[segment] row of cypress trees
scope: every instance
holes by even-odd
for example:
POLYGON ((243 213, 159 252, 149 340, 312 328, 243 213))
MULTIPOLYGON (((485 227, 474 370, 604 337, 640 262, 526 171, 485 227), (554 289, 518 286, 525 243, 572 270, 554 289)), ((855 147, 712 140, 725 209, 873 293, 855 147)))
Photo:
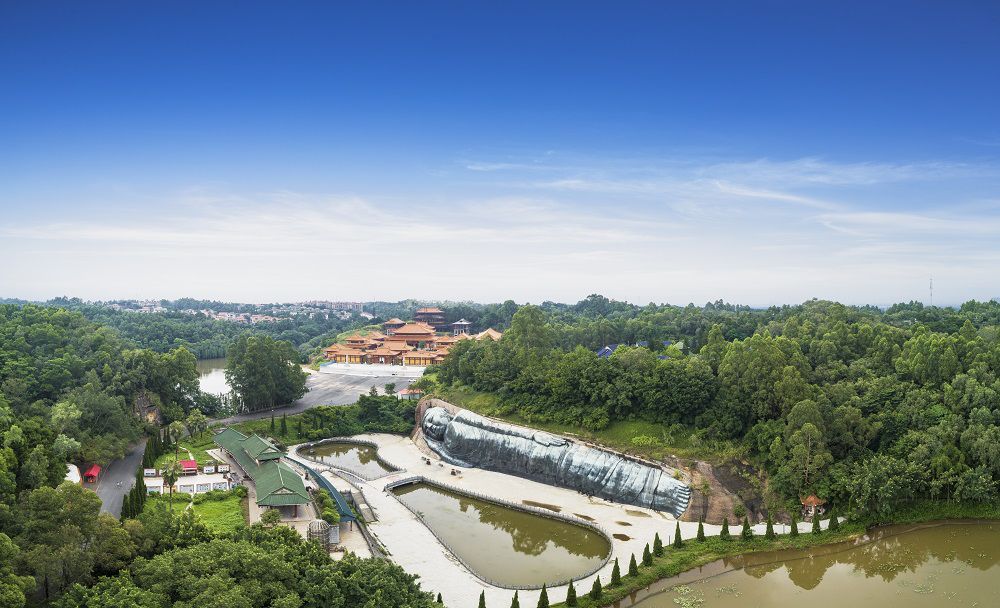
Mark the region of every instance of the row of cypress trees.
POLYGON ((142 512, 147 499, 147 489, 144 482, 143 470, 141 466, 136 472, 136 477, 134 485, 124 497, 121 512, 121 520, 136 518, 142 512))
MULTIPOLYGON (((658 532, 654 538, 652 550, 647 542, 640 561, 643 567, 653 566, 654 556, 659 557, 664 554, 664 546, 658 532)), ((615 587, 621 584, 622 578, 619 562, 616 557, 608 587, 615 587)), ((593 600, 600 600, 604 592, 599 575, 595 580, 588 595, 593 600)), ((578 607, 577 594, 572 580, 567 590, 566 607, 578 607)), ((742 540, 752 540, 753 532, 748 517, 744 517, 740 536, 742 540)), ((672 542, 673 548, 680 548, 684 545, 678 520, 672 542)), ((769 514, 764 536, 767 540, 776 538, 773 521, 769 514)), ((549 608, 549 601, 546 588, 544 584, 536 608, 549 608)), ((638 563, 633 553, 629 563, 627 577, 638 576, 638 563)), ((732 539, 727 520, 724 520, 719 539, 727 541, 732 539)), ((703 521, 699 519, 696 537, 697 542, 704 542, 706 538, 703 521)), ((829 531, 837 531, 840 525, 836 514, 831 509, 829 531)), ((812 526, 812 534, 822 534, 819 518, 814 516, 812 526)), ((798 536, 797 519, 793 514, 790 532, 790 537, 798 536)), ((510 608, 520 608, 518 593, 516 590, 510 608)), ((478 608, 486 608, 485 592, 481 592, 478 608)), ((439 593, 436 601, 443 603, 439 593)))

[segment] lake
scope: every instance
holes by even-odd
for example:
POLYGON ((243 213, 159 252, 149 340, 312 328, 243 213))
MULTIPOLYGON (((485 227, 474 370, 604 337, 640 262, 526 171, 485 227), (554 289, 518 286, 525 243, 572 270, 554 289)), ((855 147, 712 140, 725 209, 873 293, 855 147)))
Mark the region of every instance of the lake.
POLYGON ((1000 522, 937 522, 931 524, 883 527, 872 532, 868 543, 839 543, 811 549, 768 552, 721 560, 673 579, 662 581, 614 605, 618 608, 675 608, 679 606, 697 606, 701 608, 774 608, 807 606, 811 608, 923 608, 955 606, 1000 606, 1000 587, 997 583, 1000 548, 1000 522))
POLYGON ((592 529, 565 521, 541 516, 424 483, 413 483, 392 490, 403 502, 420 513, 426 525, 448 544, 457 555, 475 571, 503 584, 539 586, 582 576, 603 564, 610 551, 609 541, 592 529))
POLYGON ((230 387, 226 381, 224 373, 227 361, 227 358, 215 358, 213 359, 204 359, 196 361, 196 368, 199 374, 199 385, 201 391, 214 394, 226 394, 230 392, 230 387))

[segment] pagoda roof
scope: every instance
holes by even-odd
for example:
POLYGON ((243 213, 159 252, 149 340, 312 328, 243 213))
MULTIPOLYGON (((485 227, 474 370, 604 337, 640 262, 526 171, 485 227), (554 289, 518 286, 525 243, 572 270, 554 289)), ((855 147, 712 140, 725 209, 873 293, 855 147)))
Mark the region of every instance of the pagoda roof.
POLYGON ((394 317, 394 318, 391 319, 387 321, 383 322, 383 325, 404 325, 407 323, 406 322, 400 319, 394 317))
POLYGON ((444 311, 439 308, 435 307, 423 307, 417 309, 416 313, 443 313, 444 311))
POLYGON ((814 507, 822 505, 826 503, 826 501, 817 497, 816 495, 811 495, 801 500, 802 505, 808 507, 814 507))
POLYGON ((433 328, 423 323, 408 323, 395 330, 394 336, 405 335, 422 335, 433 334, 434 332, 433 328))
POLYGON ((399 351, 393 349, 385 346, 381 346, 373 350, 369 351, 369 355, 382 356, 395 356, 399 351))
POLYGON ((492 328, 488 328, 475 336, 477 340, 481 340, 487 338, 497 341, 502 337, 502 333, 492 328))
POLYGON ((458 321, 457 321, 451 324, 453 325, 471 325, 473 324, 463 318, 458 321))

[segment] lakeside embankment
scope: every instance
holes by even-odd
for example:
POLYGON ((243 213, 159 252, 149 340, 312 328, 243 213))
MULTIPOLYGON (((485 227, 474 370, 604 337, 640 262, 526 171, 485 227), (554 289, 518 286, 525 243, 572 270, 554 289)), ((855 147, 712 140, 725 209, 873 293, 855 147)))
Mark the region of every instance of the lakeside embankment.
MULTIPOLYGON (((589 598, 589 588, 576 588, 578 608, 596 608, 610 606, 638 591, 658 583, 662 586, 670 586, 668 579, 678 577, 677 584, 685 584, 718 574, 717 570, 705 575, 680 578, 684 573, 719 560, 764 552, 792 549, 802 550, 849 541, 864 543, 874 528, 895 525, 924 523, 951 520, 1000 520, 1000 504, 965 504, 953 502, 920 501, 901 507, 893 516, 843 522, 837 531, 824 530, 820 533, 801 532, 795 537, 781 533, 773 539, 756 536, 749 540, 741 539, 739 526, 733 526, 731 540, 723 540, 717 536, 709 536, 703 542, 688 538, 680 548, 665 546, 663 556, 653 558, 652 565, 642 566, 640 560, 637 574, 629 577, 627 564, 622 564, 621 584, 607 587, 609 581, 601 581, 605 584, 600 599, 589 598)), ((553 598, 552 608, 562 608, 568 605, 559 598, 553 598)))

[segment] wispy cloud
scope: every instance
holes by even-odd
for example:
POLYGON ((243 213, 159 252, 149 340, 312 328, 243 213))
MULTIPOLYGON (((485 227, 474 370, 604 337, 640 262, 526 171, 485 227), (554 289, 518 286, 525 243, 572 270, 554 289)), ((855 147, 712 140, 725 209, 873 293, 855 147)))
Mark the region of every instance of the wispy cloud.
POLYGON ((1000 211, 993 196, 996 168, 939 162, 842 164, 810 158, 789 161, 693 159, 588 161, 578 158, 564 164, 553 158, 485 162, 457 177, 442 177, 442 191, 387 196, 378 190, 351 196, 291 191, 249 192, 217 184, 183 188, 136 213, 102 214, 99 222, 86 212, 65 214, 57 220, 0 221, 0 285, 10 286, 4 295, 75 293, 85 297, 197 295, 254 300, 324 297, 364 298, 441 297, 464 299, 571 300, 596 291, 637 301, 700 302, 722 298, 755 304, 798 301, 813 297, 882 303, 921 297, 928 269, 952 268, 949 277, 981 290, 961 297, 1000 295, 993 270, 1000 255, 1000 211), (914 188, 923 197, 920 210, 904 201, 914 188))

